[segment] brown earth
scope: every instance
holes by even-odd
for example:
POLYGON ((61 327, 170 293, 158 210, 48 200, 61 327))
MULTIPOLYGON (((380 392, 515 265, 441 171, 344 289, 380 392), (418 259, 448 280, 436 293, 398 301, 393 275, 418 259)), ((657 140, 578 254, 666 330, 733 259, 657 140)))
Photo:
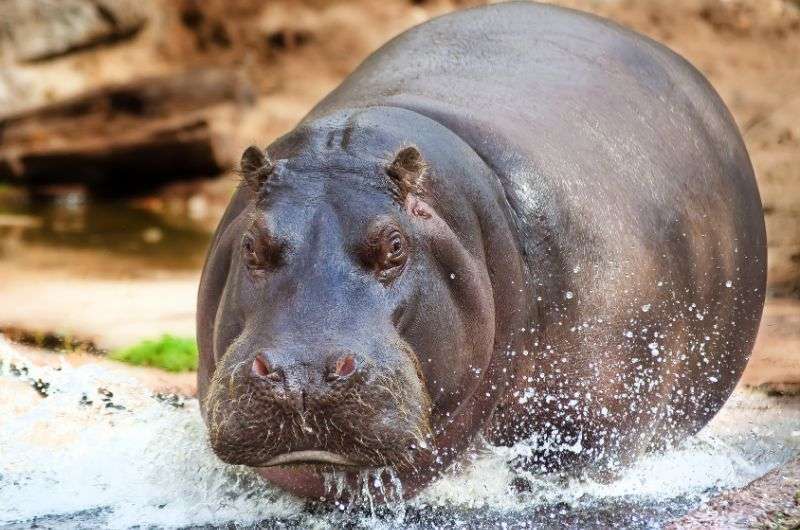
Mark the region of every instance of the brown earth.
POLYGON ((774 298, 767 301, 753 354, 739 384, 746 386, 763 389, 772 392, 792 394, 800 394, 800 301, 792 299, 778 299, 774 298))
MULTIPOLYGON (((48 270, 39 268, 29 271, 8 267, 0 261, 0 275, 4 280, 0 285, 0 328, 13 328, 42 333, 53 332, 61 335, 78 337, 92 342, 102 349, 108 350, 133 344, 143 339, 157 337, 166 333, 182 336, 195 336, 195 307, 199 274, 195 272, 161 274, 155 273, 121 279, 113 279, 91 275, 78 275, 73 271, 48 270)), ((87 261, 72 257, 78 263, 87 261)), ((97 264, 95 255, 90 263, 97 264)), ((117 258, 117 265, 124 267, 117 258)))

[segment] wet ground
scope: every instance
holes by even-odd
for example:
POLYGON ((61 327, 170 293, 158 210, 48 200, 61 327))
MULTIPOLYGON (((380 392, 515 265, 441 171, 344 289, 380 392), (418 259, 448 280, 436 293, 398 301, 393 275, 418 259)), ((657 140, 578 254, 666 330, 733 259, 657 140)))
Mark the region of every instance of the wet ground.
POLYGON ((486 527, 527 528, 658 528, 720 492, 740 487, 800 453, 800 399, 739 390, 704 432, 666 454, 647 457, 610 484, 529 476, 512 472, 506 463, 531 448, 524 443, 512 448, 477 450, 465 465, 438 481, 412 501, 371 509, 367 498, 346 509, 302 502, 267 486, 246 469, 220 463, 208 449, 196 400, 155 394, 129 372, 91 363, 79 365, 35 362, 35 357, 4 341, 0 343, 0 417, 4 418, 0 436, 0 528, 85 528, 110 527, 248 528, 257 525, 297 528, 463 528, 486 527))
POLYGON ((721 494, 705 505, 668 525, 665 530, 723 530, 731 528, 758 528, 774 530, 787 530, 800 528, 800 458, 772 471, 742 489, 721 494))

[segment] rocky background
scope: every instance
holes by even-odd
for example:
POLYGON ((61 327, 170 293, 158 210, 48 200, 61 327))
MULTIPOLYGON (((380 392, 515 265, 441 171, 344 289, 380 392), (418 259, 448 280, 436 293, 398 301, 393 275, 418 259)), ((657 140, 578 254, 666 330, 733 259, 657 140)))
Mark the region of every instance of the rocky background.
MULTIPOLYGON (((230 169, 244 146, 253 143, 264 145, 286 130, 376 47, 404 29, 452 9, 482 3, 469 0, 339 0, 0 0, 0 181, 31 189, 78 184, 95 194, 142 194, 175 180, 221 175, 230 169)), ((769 286, 774 295, 800 294, 800 46, 800 3, 796 0, 567 0, 558 3, 598 13, 655 38, 685 56, 710 79, 732 111, 746 139, 759 180, 769 234, 769 286)), ((213 187, 223 205, 231 185, 213 187)), ((208 224, 214 224, 219 210, 210 209, 208 224)))

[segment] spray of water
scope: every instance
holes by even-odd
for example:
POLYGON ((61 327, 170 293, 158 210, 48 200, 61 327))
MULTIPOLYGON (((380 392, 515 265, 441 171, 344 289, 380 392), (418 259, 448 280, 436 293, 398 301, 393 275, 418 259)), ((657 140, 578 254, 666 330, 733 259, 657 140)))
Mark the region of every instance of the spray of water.
POLYGON ((326 492, 336 499, 334 505, 301 501, 269 486, 246 468, 222 464, 209 449, 196 400, 158 399, 133 379, 94 365, 47 367, 35 366, 0 337, 0 482, 0 525, 27 526, 36 520, 55 528, 80 526, 125 528, 137 525, 169 527, 275 524, 314 528, 338 527, 344 524, 375 528, 476 526, 489 523, 513 527, 540 526, 543 521, 571 522, 584 527, 615 523, 626 524, 614 514, 631 508, 647 515, 632 526, 649 526, 669 515, 680 513, 716 491, 740 486, 800 452, 800 406, 754 394, 737 393, 709 427, 683 445, 667 453, 645 457, 611 484, 538 476, 512 469, 508 462, 530 453, 533 441, 508 448, 481 446, 467 455, 452 470, 411 501, 402 502, 402 484, 391 467, 361 471, 356 487, 349 486, 342 472, 324 473, 326 492), (596 519, 606 509, 607 519, 596 519))

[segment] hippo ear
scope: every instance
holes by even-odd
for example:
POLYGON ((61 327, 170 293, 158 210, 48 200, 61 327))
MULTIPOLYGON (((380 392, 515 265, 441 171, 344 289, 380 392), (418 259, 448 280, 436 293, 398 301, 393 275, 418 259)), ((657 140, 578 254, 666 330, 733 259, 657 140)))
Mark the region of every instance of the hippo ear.
POLYGON ((394 160, 386 168, 386 172, 393 185, 393 193, 398 201, 403 205, 409 194, 422 195, 424 191, 424 182, 427 170, 427 165, 421 154, 417 148, 413 146, 409 146, 402 149, 396 154, 394 160))
POLYGON ((274 168, 274 164, 265 152, 255 146, 250 146, 243 153, 240 164, 240 172, 247 184, 256 192, 260 190, 271 174, 274 168))

